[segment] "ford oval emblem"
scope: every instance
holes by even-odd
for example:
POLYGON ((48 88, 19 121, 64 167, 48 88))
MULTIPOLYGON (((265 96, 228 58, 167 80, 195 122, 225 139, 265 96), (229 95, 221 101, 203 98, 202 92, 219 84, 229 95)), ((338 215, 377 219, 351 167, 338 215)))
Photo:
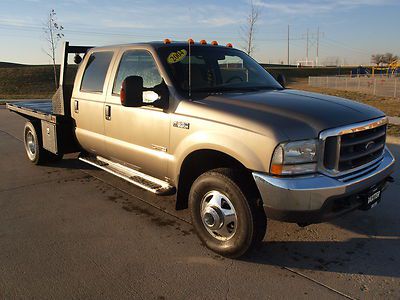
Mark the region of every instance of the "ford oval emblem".
POLYGON ((370 149, 375 143, 374 141, 372 141, 368 142, 365 146, 365 149, 366 151, 370 149))

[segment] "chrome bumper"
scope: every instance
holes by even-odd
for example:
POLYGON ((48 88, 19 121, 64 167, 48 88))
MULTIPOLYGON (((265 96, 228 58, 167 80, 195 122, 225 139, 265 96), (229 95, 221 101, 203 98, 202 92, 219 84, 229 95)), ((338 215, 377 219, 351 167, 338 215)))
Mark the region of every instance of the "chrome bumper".
MULTIPOLYGON (((384 181, 393 171, 394 164, 395 160, 389 149, 385 148, 382 159, 371 166, 354 174, 344 177, 331 177, 321 174, 317 174, 309 176, 295 177, 276 177, 261 173, 254 172, 253 176, 263 201, 264 208, 267 212, 281 212, 275 215, 285 215, 285 212, 294 212, 294 215, 303 212, 313 212, 317 214, 326 213, 321 211, 330 199, 343 198, 360 193, 375 185, 384 181)), ((297 222, 296 217, 281 217, 277 216, 276 219, 280 219, 291 222, 297 222)))

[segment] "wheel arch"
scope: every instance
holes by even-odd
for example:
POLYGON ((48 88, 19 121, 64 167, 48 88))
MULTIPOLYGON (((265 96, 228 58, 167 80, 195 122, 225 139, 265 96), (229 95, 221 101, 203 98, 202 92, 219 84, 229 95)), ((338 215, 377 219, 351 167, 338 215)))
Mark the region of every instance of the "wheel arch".
POLYGON ((185 157, 180 166, 179 172, 176 179, 177 185, 177 192, 176 207, 178 210, 187 208, 188 204, 188 195, 192 184, 198 176, 210 170, 220 168, 231 168, 240 170, 247 179, 253 182, 255 187, 254 179, 252 179, 251 172, 245 165, 236 158, 228 154, 218 150, 206 148, 208 149, 198 149, 191 152, 185 157))

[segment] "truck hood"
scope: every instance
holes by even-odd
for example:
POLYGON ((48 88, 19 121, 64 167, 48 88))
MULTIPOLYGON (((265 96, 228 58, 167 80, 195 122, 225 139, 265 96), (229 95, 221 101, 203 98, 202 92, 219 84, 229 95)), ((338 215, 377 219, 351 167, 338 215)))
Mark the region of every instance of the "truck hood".
POLYGON ((245 93, 236 93, 216 95, 211 95, 195 102, 207 107, 209 118, 235 126, 248 129, 260 133, 274 133, 275 137, 280 139, 295 140, 314 138, 318 137, 320 132, 327 129, 364 121, 384 116, 383 112, 373 107, 349 100, 337 97, 296 90, 285 89, 279 90, 245 93))

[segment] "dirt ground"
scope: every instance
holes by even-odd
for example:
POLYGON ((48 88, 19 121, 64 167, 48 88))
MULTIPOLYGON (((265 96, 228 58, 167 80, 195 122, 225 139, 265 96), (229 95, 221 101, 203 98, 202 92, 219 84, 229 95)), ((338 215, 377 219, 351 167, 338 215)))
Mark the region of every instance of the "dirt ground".
POLYGON ((353 100, 367 104, 375 107, 383 111, 390 116, 400 116, 400 100, 394 98, 388 97, 375 96, 373 95, 350 91, 337 90, 333 89, 316 87, 312 87, 308 85, 308 78, 297 78, 290 81, 287 86, 289 88, 296 89, 325 94, 341 97, 353 100))
MULTIPOLYGON (((288 82, 287 88, 302 90, 335 96, 349 99, 363 103, 377 108, 383 111, 389 116, 400 116, 400 100, 395 98, 375 96, 370 94, 366 94, 357 92, 349 91, 338 90, 326 88, 314 87, 308 85, 308 78, 295 78, 288 82)), ((388 127, 388 134, 395 136, 400 136, 400 126, 390 125, 388 127)))

